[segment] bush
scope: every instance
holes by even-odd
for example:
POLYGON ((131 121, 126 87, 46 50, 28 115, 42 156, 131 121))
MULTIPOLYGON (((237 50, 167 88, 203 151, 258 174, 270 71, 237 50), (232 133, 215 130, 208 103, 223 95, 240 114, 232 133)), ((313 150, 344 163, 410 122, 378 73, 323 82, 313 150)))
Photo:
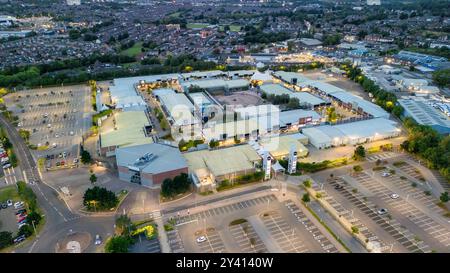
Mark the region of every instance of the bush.
POLYGON ((95 186, 95 187, 88 189, 85 193, 83 197, 83 203, 86 208, 91 211, 104 210, 109 210, 116 207, 119 202, 118 198, 113 192, 106 189, 107 188, 102 188, 95 186))
POLYGON ((309 193, 305 193, 302 197, 302 201, 306 203, 310 202, 310 197, 309 193))
POLYGON ((311 181, 308 179, 304 181, 303 184, 306 188, 310 188, 312 185, 311 181))
POLYGON ((0 249, 5 248, 13 244, 13 240, 12 233, 7 231, 1 231, 0 234, 0 249))
POLYGON ((31 225, 27 224, 23 226, 19 229, 18 233, 18 237, 19 236, 25 235, 23 236, 28 237, 32 235, 33 233, 33 227, 32 229, 31 225))
POLYGON ((105 250, 108 253, 127 253, 131 244, 133 243, 132 239, 126 236, 114 236, 106 243, 105 250))
POLYGON ((355 165, 353 168, 353 169, 355 172, 359 172, 363 171, 363 168, 359 165, 355 165))
POLYGON ((163 197, 173 197, 179 194, 181 194, 187 192, 190 188, 191 184, 191 180, 188 176, 187 174, 183 173, 171 179, 169 178, 164 180, 161 187, 161 191, 160 192, 163 197))
POLYGON ((247 220, 242 218, 238 219, 236 219, 230 222, 229 226, 239 225, 247 222, 247 220))

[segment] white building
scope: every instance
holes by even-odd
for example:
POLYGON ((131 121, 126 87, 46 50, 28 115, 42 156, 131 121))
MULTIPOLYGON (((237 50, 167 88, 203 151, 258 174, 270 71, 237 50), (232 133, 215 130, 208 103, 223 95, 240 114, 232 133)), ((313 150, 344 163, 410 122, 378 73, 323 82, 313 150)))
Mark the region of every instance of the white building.
POLYGON ((309 142, 316 148, 321 149, 345 145, 353 145, 375 141, 398 136, 401 131, 397 126, 396 122, 383 118, 372 119, 342 124, 332 126, 326 125, 316 127, 306 128, 302 130, 302 133, 309 138, 309 142))

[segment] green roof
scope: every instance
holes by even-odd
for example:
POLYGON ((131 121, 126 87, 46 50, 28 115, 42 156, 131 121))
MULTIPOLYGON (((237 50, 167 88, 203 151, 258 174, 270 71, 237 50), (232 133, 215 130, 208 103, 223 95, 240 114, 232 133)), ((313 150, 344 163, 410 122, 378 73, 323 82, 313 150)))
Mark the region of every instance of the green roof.
POLYGON ((128 111, 126 112, 121 112, 114 114, 114 118, 116 122, 116 130, 112 129, 112 130, 101 132, 101 147, 119 146, 119 147, 152 143, 154 142, 151 137, 146 137, 144 131, 144 127, 149 125, 149 121, 144 111, 128 111))

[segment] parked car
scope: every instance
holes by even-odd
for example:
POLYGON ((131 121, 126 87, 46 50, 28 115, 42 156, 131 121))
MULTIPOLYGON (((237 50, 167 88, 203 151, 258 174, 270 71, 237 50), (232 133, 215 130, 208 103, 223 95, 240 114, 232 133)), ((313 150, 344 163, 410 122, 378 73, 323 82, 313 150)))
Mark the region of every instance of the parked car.
POLYGON ((22 236, 16 237, 13 241, 14 243, 18 243, 24 241, 26 239, 25 235, 20 235, 22 236))
POLYGON ((8 206, 8 207, 13 206, 13 204, 12 200, 7 200, 6 202, 8 206))
POLYGON ((394 193, 389 196, 393 199, 395 199, 399 198, 399 195, 395 193, 394 193))
POLYGON ((206 241, 208 239, 204 236, 201 236, 196 239, 197 243, 201 243, 206 241))
POLYGON ((26 209, 22 209, 18 210, 15 214, 17 215, 22 214, 27 212, 26 209))
POLYGON ((383 215, 387 213, 387 209, 382 208, 379 210, 378 211, 377 213, 380 215, 383 215))
POLYGON ((22 208, 24 204, 24 202, 23 201, 19 201, 19 202, 14 203, 14 208, 17 209, 22 208))
POLYGON ((25 222, 21 222, 23 223, 19 223, 18 227, 19 229, 23 226, 27 225, 27 223, 25 222))
POLYGON ((11 164, 7 163, 9 164, 6 164, 2 166, 4 170, 5 169, 12 167, 11 166, 11 164))
POLYGON ((389 174, 391 173, 386 172, 382 173, 382 175, 383 177, 387 177, 391 175, 389 174))
POLYGON ((1 204, 2 209, 6 209, 8 206, 6 202, 5 202, 1 204))

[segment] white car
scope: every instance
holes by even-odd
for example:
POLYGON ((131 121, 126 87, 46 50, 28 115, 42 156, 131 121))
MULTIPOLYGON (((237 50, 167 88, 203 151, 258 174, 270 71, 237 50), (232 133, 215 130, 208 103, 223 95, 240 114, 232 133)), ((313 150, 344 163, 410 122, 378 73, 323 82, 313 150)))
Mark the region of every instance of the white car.
POLYGON ((387 209, 381 208, 380 211, 379 209, 377 213, 380 215, 383 215, 387 213, 388 212, 387 209))
POLYGON ((393 199, 395 199, 399 198, 399 195, 395 193, 394 193, 389 196, 393 199))
POLYGON ((19 229, 23 226, 28 224, 25 222, 24 223, 20 223, 18 226, 19 229))
POLYGON ((100 245, 102 242, 100 235, 97 234, 95 237, 95 245, 100 245))
POLYGON ((390 173, 386 172, 385 171, 382 175, 382 177, 386 177, 390 176, 390 173))
POLYGON ((201 243, 206 241, 208 239, 204 236, 201 236, 196 239, 197 243, 201 243))
POLYGON ((12 167, 11 166, 11 164, 6 164, 2 166, 4 170, 5 169, 12 167))
POLYGON ((14 203, 14 205, 15 209, 19 209, 19 208, 23 207, 24 203, 25 202, 22 201, 14 203))
POLYGON ((73 133, 75 132, 71 131, 69 133, 70 136, 73 136, 75 134, 73 133))
POLYGON ((9 207, 13 205, 13 204, 12 200, 7 200, 7 202, 6 202, 8 206, 9 207))

